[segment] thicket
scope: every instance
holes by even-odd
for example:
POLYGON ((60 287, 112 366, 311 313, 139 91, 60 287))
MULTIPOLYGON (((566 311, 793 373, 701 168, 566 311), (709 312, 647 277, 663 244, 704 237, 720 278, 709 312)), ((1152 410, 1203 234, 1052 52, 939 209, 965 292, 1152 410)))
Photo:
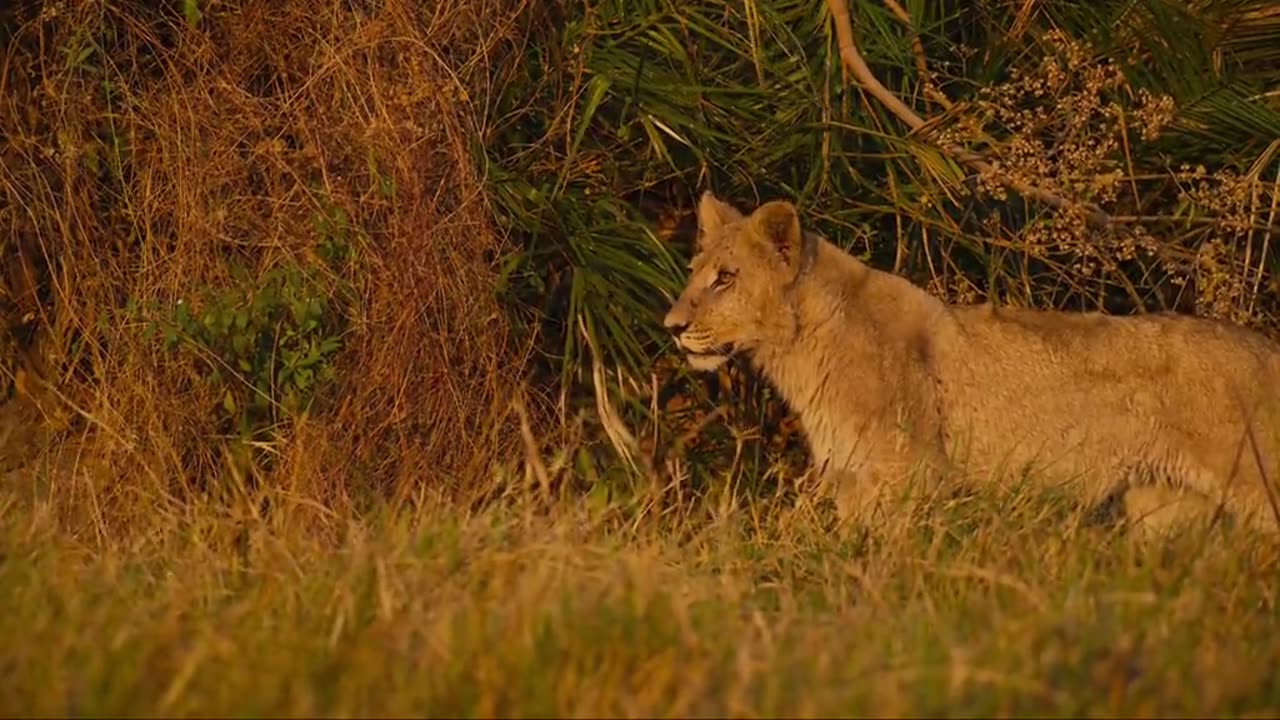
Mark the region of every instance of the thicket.
POLYGON ((480 501, 532 483, 615 495, 652 481, 672 492, 702 489, 728 466, 770 491, 804 461, 784 408, 739 367, 710 384, 686 377, 659 326, 690 249, 692 199, 707 186, 745 208, 778 196, 796 200, 807 223, 880 267, 904 274, 946 299, 1127 312, 1178 309, 1272 330, 1277 326, 1276 214, 1280 200, 1280 10, 1264 1, 849 2, 852 32, 869 70, 907 112, 867 89, 842 61, 830 3, 821 0, 528 2, 505 0, 275 3, 185 1, 181 3, 20 3, 5 10, 0 122, 0 236, 5 264, 3 457, 8 467, 59 467, 80 479, 63 492, 86 494, 95 513, 125 521, 159 501, 231 492, 260 512, 275 502, 312 507, 440 494, 480 501))
POLYGON ((237 497, 256 513, 287 504, 320 518, 333 509, 434 492, 466 496, 485 469, 477 461, 507 454, 516 437, 507 411, 525 351, 510 344, 507 320, 496 298, 494 265, 506 253, 471 153, 485 123, 494 71, 526 41, 520 3, 484 0, 457 3, 377 2, 266 3, 189 1, 175 4, 86 2, 23 3, 7 9, 0 110, 0 236, 6 268, 5 307, 6 464, 34 469, 15 484, 44 496, 80 497, 96 523, 116 524, 196 499, 237 497))

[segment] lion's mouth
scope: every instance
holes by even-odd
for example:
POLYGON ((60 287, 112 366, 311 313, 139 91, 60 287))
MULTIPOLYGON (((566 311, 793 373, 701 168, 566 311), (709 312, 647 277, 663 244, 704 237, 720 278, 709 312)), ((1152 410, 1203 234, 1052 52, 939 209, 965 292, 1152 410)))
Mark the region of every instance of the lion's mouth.
POLYGON ((691 367, 697 370, 715 370, 728 361, 734 352, 734 346, 729 342, 701 351, 686 350, 686 357, 691 367))
POLYGON ((686 348, 686 353, 691 356, 720 357, 725 357, 733 355, 734 351, 734 347, 733 343, 723 343, 701 350, 694 350, 686 348))

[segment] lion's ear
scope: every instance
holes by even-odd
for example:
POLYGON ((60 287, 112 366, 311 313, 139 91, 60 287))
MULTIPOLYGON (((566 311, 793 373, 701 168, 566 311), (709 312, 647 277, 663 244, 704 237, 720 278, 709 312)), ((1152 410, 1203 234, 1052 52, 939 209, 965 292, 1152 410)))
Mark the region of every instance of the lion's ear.
POLYGON ((718 199, 711 191, 707 190, 701 196, 698 208, 698 244, 701 249, 706 238, 718 234, 725 225, 742 219, 742 214, 732 206, 718 199))
POLYGON ((761 206, 752 215, 752 224, 756 231, 777 250, 787 267, 797 274, 802 271, 810 260, 817 241, 811 236, 803 232, 800 224, 797 210, 791 202, 776 199, 761 206))

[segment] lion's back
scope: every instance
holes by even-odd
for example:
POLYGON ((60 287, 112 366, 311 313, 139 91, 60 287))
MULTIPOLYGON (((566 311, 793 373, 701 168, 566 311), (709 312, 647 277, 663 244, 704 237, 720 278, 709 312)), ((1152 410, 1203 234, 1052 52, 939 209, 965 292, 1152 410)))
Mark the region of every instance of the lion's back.
POLYGON ((1275 432, 1274 438, 1258 437, 1266 462, 1280 463, 1280 346, 1261 334, 1214 320, 1171 314, 1154 314, 1128 317, 973 306, 952 308, 953 327, 945 334, 937 370, 948 412, 947 423, 970 429, 985 452, 1010 454, 1016 459, 1024 452, 1059 449, 1083 472, 1089 463, 1115 462, 1124 454, 1161 452, 1219 475, 1231 472, 1239 444, 1248 427, 1275 432))

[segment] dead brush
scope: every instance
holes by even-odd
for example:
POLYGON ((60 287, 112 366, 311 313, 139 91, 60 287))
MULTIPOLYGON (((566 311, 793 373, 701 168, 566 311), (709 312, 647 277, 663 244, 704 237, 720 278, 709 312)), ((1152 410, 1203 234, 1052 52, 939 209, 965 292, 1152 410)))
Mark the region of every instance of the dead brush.
MULTIPOLYGON (((329 205, 343 210, 353 229, 349 259, 341 271, 352 297, 333 306, 347 325, 332 381, 320 389, 304 436, 290 431, 296 413, 279 411, 262 448, 290 493, 336 505, 393 491, 410 498, 419 483, 460 491, 476 466, 514 449, 519 441, 504 401, 523 361, 493 295, 495 261, 506 246, 492 225, 469 142, 483 130, 477 106, 521 35, 522 2, 479 0, 428 7, 413 2, 287 5, 223 2, 194 17, 137 3, 46 3, 18 19, 4 49, 0 116, 0 242, 18 265, 40 270, 26 307, 49 340, 30 350, 48 361, 42 378, 82 412, 61 440, 90 445, 108 470, 91 484, 117 501, 107 514, 122 522, 147 511, 139 499, 182 496, 224 473, 223 387, 203 382, 194 362, 176 362, 141 330, 205 290, 229 287, 233 264, 245 268, 251 281, 274 271, 326 267, 316 259, 324 238, 315 221, 329 205)), ((244 370, 230 366, 223 379, 233 384, 244 370)), ((267 387, 273 408, 282 401, 267 387)))

